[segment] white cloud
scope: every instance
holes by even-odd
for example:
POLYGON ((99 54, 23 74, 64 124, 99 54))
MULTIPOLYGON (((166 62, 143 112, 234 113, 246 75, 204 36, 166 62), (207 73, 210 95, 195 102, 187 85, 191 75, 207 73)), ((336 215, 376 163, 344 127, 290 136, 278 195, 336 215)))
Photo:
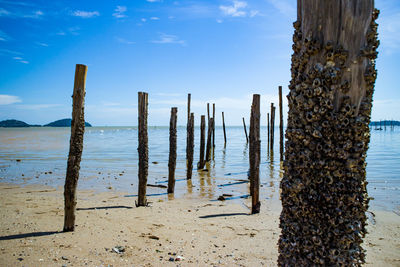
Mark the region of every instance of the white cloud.
POLYGON ((68 34, 73 35, 79 35, 79 33, 80 27, 76 26, 77 27, 70 27, 66 30, 61 30, 56 33, 56 35, 64 36, 68 34))
POLYGON ((113 11, 115 11, 112 15, 117 18, 121 18, 128 17, 125 14, 126 10, 127 12, 127 7, 125 6, 117 6, 115 10, 113 11))
POLYGON ((150 17, 150 20, 160 20, 160 18, 156 17, 150 17))
POLYGON ((28 104, 24 105, 17 105, 16 107, 20 109, 29 110, 38 110, 52 108, 61 106, 63 105, 57 104, 28 104))
POLYGON ((184 45, 187 43, 183 40, 180 40, 176 35, 172 35, 161 33, 160 35, 160 39, 158 40, 151 41, 152 43, 163 44, 179 44, 184 45))
POLYGON ((269 3, 277 9, 283 14, 294 18, 296 17, 296 9, 294 5, 293 4, 294 1, 282 0, 268 0, 269 3))
POLYGON ((13 58, 13 59, 20 63, 27 64, 29 64, 29 62, 21 57, 17 56, 16 56, 14 57, 13 58))
POLYGON ((72 15, 77 17, 86 18, 90 18, 98 16, 100 16, 100 13, 97 11, 85 11, 77 10, 73 12, 72 15))
POLYGON ((142 23, 143 22, 146 22, 148 20, 145 18, 141 18, 142 23))
POLYGON ((247 15, 247 12, 244 10, 247 6, 247 2, 235 0, 233 0, 233 4, 228 6, 220 5, 219 8, 225 16, 239 17, 243 17, 247 15))
POLYGON ((7 105, 17 103, 23 102, 22 101, 18 96, 8 95, 0 95, 0 105, 7 105))
POLYGON ((259 11, 257 10, 251 10, 249 15, 250 17, 254 17, 258 15, 259 13, 259 11))
POLYGON ((17 17, 26 18, 30 18, 37 19, 41 18, 44 14, 41 10, 38 10, 34 12, 28 14, 24 13, 16 12, 10 12, 7 10, 3 8, 0 8, 0 17, 2 16, 6 16, 14 18, 19 18, 17 17))
POLYGON ((378 32, 381 45, 381 51, 390 55, 391 54, 398 51, 400 47, 400 19, 399 21, 400 12, 396 12, 398 13, 387 14, 380 19, 379 20, 378 32))
POLYGON ((12 50, 0 48, 0 55, 24 55, 20 52, 14 51, 12 50))
POLYGON ((29 18, 32 18, 37 19, 41 18, 44 14, 42 11, 38 10, 31 14, 26 14, 21 17, 29 18))
POLYGON ((145 0, 148 2, 154 3, 155 2, 161 2, 164 0, 145 0))
POLYGON ((0 31, 0 41, 9 41, 11 39, 6 33, 1 30, 0 31))
POLYGON ((222 23, 224 21, 220 19, 217 19, 216 22, 218 23, 222 23))
POLYGON ((36 42, 37 45, 44 47, 48 47, 49 45, 45 43, 40 42, 36 42))
POLYGON ((10 12, 4 9, 5 8, 0 8, 0 16, 6 16, 10 15, 10 12))
POLYGON ((135 44, 137 42, 130 41, 123 38, 117 37, 116 38, 116 39, 119 43, 131 45, 131 44, 135 44))

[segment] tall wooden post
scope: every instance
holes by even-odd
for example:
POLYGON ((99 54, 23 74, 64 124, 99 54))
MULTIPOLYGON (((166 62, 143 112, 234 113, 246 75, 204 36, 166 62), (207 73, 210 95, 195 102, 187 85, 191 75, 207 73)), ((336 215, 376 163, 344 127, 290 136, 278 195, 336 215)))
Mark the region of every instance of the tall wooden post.
POLYGON ((201 134, 200 139, 200 152, 199 161, 197 165, 198 170, 199 169, 203 169, 205 164, 205 159, 204 155, 205 149, 205 115, 201 115, 201 121, 200 130, 201 134))
POLYGON ((271 119, 270 128, 270 150, 273 150, 274 140, 274 130, 275 114, 275 108, 273 103, 271 103, 271 116, 270 121, 271 119))
POLYGON ((211 104, 207 103, 207 117, 208 121, 206 122, 209 122, 210 118, 210 105, 211 104))
POLYGON ((191 99, 191 95, 189 92, 187 102, 187 131, 186 148, 186 161, 188 158, 188 153, 189 153, 188 151, 189 147, 188 142, 189 144, 189 127, 190 113, 191 99))
POLYGON ((247 144, 248 142, 248 137, 247 130, 244 117, 242 118, 243 122, 243 124, 246 140, 247 144))
POLYGON ((267 150, 269 150, 270 144, 270 113, 267 113, 267 150))
POLYGON ((74 231, 75 223, 75 212, 77 201, 76 192, 79 176, 80 164, 83 147, 83 140, 85 127, 84 112, 84 104, 87 70, 87 66, 79 64, 76 64, 75 77, 73 93, 73 104, 72 113, 71 132, 69 153, 67 165, 66 177, 64 189, 64 223, 63 232, 74 231))
POLYGON ((260 98, 260 94, 253 94, 253 101, 251 109, 250 129, 249 138, 249 150, 250 180, 250 191, 252 198, 252 214, 259 213, 260 211, 259 191, 260 181, 259 175, 260 157, 260 98))
POLYGON ((295 28, 291 72, 290 92, 288 98, 289 109, 286 135, 285 166, 284 175, 280 183, 282 207, 280 218, 281 235, 279 241, 278 266, 361 266, 365 261, 365 250, 361 245, 366 232, 366 213, 369 201, 366 188, 366 154, 369 142, 369 127, 374 86, 376 77, 375 60, 377 56, 377 26, 375 22, 379 12, 374 9, 374 0, 297 0, 297 20, 294 24, 295 28))
POLYGON ((225 127, 224 116, 224 112, 222 112, 222 118, 223 126, 224 140, 224 146, 226 146, 226 141, 227 143, 226 138, 226 132, 225 127))
POLYGON ((280 126, 280 161, 283 161, 284 156, 283 154, 284 148, 284 144, 283 121, 283 112, 282 95, 282 86, 279 86, 279 109, 280 123, 279 128, 280 126))
POLYGON ((207 138, 206 155, 206 162, 208 162, 210 161, 211 153, 211 145, 212 132, 213 118, 210 118, 209 122, 208 123, 208 133, 207 138))
POLYGON ((177 124, 177 115, 178 109, 174 106, 171 110, 170 124, 169 133, 169 159, 168 166, 169 170, 168 175, 168 187, 167 192, 170 193, 174 193, 175 181, 176 157, 177 159, 177 128, 176 130, 177 124))
POLYGON ((148 94, 144 92, 138 92, 138 157, 139 155, 138 178, 139 181, 138 186, 138 201, 136 206, 147 206, 146 191, 148 171, 148 133, 147 129, 148 107, 148 94))
POLYGON ((214 149, 215 145, 215 103, 213 103, 213 125, 212 140, 212 146, 214 149))
POLYGON ((187 174, 187 179, 191 179, 192 177, 193 164, 194 146, 194 113, 191 113, 191 115, 189 121, 189 138, 188 155, 187 174))

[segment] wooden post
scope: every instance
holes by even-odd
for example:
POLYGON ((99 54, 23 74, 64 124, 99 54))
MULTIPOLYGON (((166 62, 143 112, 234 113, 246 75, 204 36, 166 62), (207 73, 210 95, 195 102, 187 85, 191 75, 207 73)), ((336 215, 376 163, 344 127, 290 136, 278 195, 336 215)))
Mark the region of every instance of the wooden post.
POLYGON ((188 158, 188 154, 189 144, 188 146, 189 140, 189 128, 190 112, 191 99, 191 95, 189 92, 188 96, 187 105, 187 131, 186 148, 186 161, 188 158))
POLYGON ((274 140, 274 129, 275 113, 275 108, 273 103, 271 103, 271 115, 270 132, 270 150, 273 150, 274 140))
POLYGON ((226 132, 225 127, 224 116, 224 112, 222 112, 222 116, 223 126, 224 140, 224 146, 226 146, 226 141, 227 143, 226 138, 226 132))
POLYGON ((170 127, 169 132, 169 159, 168 166, 169 170, 168 175, 168 187, 167 192, 170 193, 174 193, 175 181, 175 170, 176 166, 177 150, 177 114, 178 110, 177 107, 173 107, 172 109, 171 107, 170 127))
POLYGON ((246 138, 246 142, 248 143, 248 139, 247 130, 244 117, 242 118, 243 122, 243 125, 246 138))
POLYGON ((210 161, 211 151, 211 145, 212 132, 213 118, 210 118, 208 125, 208 133, 207 138, 206 155, 206 162, 208 162, 210 161))
POLYGON ((206 122, 209 122, 210 118, 210 106, 208 102, 207 104, 207 117, 208 121, 206 122))
POLYGON ((297 20, 294 25, 292 65, 288 99, 289 108, 286 135, 285 168, 280 184, 282 208, 280 219, 281 234, 278 243, 279 251, 278 266, 364 266, 366 255, 362 243, 366 233, 366 215, 369 199, 367 193, 366 168, 365 160, 369 142, 369 127, 376 72, 375 66, 378 45, 376 20, 379 13, 374 7, 374 0, 325 0, 297 0, 297 20), (342 144, 349 144, 349 148, 344 148, 342 144))
POLYGON ((187 174, 187 179, 191 179, 192 177, 193 163, 194 145, 194 113, 191 113, 191 115, 189 121, 189 142, 188 155, 187 174))
POLYGON ((212 140, 212 146, 214 150, 215 144, 215 103, 213 103, 213 125, 212 140))
POLYGON ((267 150, 269 150, 270 146, 270 113, 267 113, 267 150))
POLYGON ((201 133, 200 142, 200 154, 199 161, 197 165, 198 170, 199 169, 203 169, 205 164, 204 156, 205 146, 205 115, 201 115, 201 124, 200 129, 201 133))
POLYGON ((260 155, 260 94, 253 94, 253 101, 251 110, 250 129, 249 138, 250 142, 249 147, 250 182, 250 193, 252 197, 252 214, 259 213, 260 211, 259 191, 260 181, 259 175, 260 155))
POLYGON ((283 124, 283 111, 282 94, 282 86, 279 86, 279 109, 280 123, 279 128, 280 126, 280 161, 283 161, 284 157, 283 150, 284 152, 284 141, 283 124))
POLYGON ((148 107, 148 94, 144 92, 138 92, 138 154, 139 158, 138 171, 138 181, 139 179, 138 188, 138 201, 136 206, 147 206, 146 191, 148 171, 148 133, 147 129, 148 107))
POLYGON ((64 189, 64 223, 63 232, 74 231, 75 223, 75 212, 77 201, 76 192, 79 176, 80 164, 83 147, 83 140, 85 128, 84 111, 85 85, 86 87, 87 66, 78 64, 76 65, 73 95, 72 119, 71 126, 71 132, 69 153, 67 165, 66 177, 64 189))

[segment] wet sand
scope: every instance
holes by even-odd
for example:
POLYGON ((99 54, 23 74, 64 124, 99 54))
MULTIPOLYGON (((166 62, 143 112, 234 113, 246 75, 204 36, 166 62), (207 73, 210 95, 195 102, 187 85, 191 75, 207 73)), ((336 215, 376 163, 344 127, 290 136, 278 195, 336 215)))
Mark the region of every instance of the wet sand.
MULTIPOLYGON (((0 266, 109 266, 244 266, 276 266, 278 253, 277 246, 280 231, 278 226, 280 209, 278 201, 262 200, 261 214, 249 216, 248 199, 243 203, 227 201, 209 201, 202 199, 181 199, 167 200, 163 197, 150 197, 151 207, 136 208, 134 204, 135 197, 124 197, 125 193, 117 192, 100 193, 89 191, 79 191, 78 196, 77 224, 75 232, 65 233, 60 232, 63 226, 63 188, 56 189, 49 187, 31 185, 22 187, 14 184, 0 184, 0 266)), ((369 233, 364 243, 367 253, 367 266, 400 266, 400 216, 390 211, 372 211, 376 215, 374 226, 370 221, 368 227, 369 233)))

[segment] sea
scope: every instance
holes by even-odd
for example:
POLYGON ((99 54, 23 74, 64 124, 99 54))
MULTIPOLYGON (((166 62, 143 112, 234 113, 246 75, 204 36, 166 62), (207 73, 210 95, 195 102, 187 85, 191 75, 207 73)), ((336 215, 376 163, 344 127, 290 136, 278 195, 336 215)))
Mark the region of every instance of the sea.
MULTIPOLYGON (((215 130, 215 146, 210 162, 205 166, 206 170, 196 170, 199 159, 200 127, 195 128, 195 148, 192 180, 186 180, 186 126, 178 127, 176 177, 175 193, 173 198, 200 198, 214 201, 224 194, 226 198, 235 201, 244 201, 249 192, 248 184, 249 150, 243 127, 226 127, 227 142, 224 144, 223 128, 217 126, 215 130)), ((0 182, 24 185, 38 184, 59 188, 64 186, 71 128, 34 127, 32 128, 0 128, 0 182)), ((96 192, 111 191, 124 192, 126 197, 136 198, 138 183, 138 140, 136 127, 87 127, 84 136, 84 144, 78 189, 83 190, 92 190, 96 192)), ((370 205, 371 209, 392 211, 400 215, 400 127, 391 128, 384 130, 371 129, 371 139, 367 156, 367 169, 368 193, 371 198, 370 205)), ((276 203, 279 202, 279 184, 283 174, 279 151, 279 128, 275 129, 273 150, 267 149, 267 127, 261 127, 260 197, 276 203)), ((169 127, 154 127, 148 127, 149 147, 149 167, 148 184, 157 185, 167 185, 169 149, 169 127)), ((149 198, 172 199, 166 193, 166 188, 148 187, 147 192, 149 198)))

